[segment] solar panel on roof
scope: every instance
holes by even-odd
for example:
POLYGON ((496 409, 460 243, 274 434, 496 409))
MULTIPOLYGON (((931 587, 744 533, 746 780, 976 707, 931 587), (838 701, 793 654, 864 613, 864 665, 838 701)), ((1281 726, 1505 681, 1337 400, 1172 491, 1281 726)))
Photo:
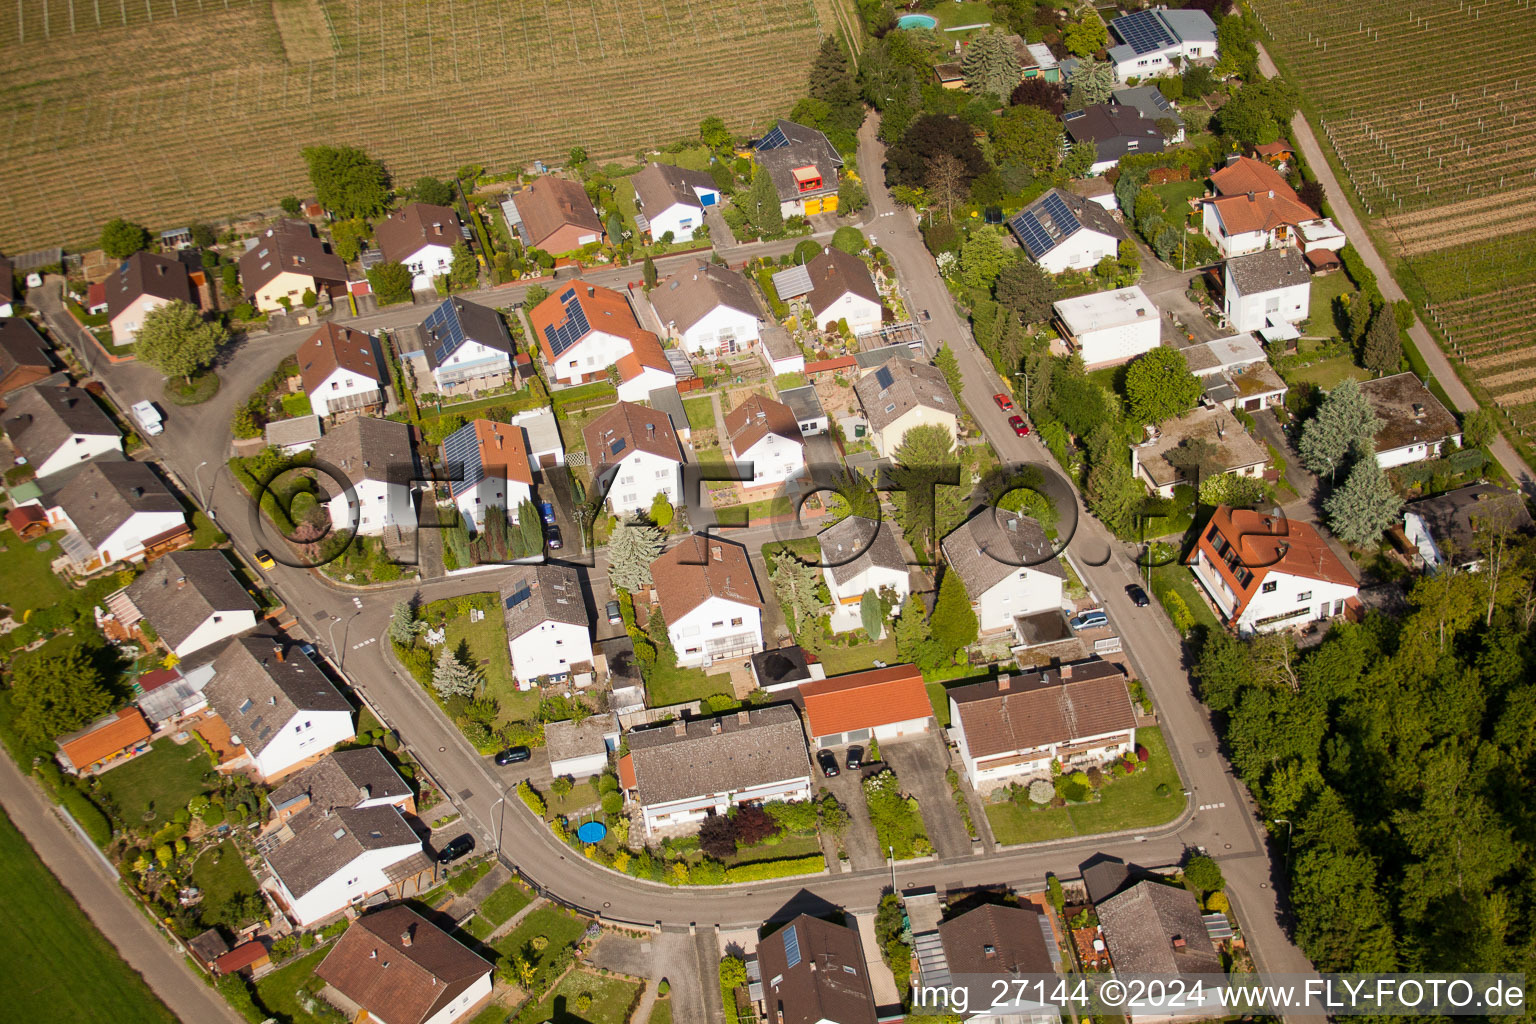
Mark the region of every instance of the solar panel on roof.
POLYGON ((772 130, 763 136, 756 145, 756 150, 761 151, 779 148, 789 145, 789 141, 780 127, 776 125, 772 130))
POLYGON ((429 315, 422 325, 423 331, 429 334, 437 343, 434 353, 434 361, 441 366, 446 360, 466 339, 464 328, 453 303, 449 300, 441 305, 429 315))
POLYGON ((586 336, 591 330, 585 311, 575 297, 575 289, 570 289, 561 297, 564 304, 564 321, 557 327, 552 325, 545 328, 545 336, 553 356, 558 357, 568 348, 586 336))
POLYGON ((576 295, 576 291, 574 287, 571 287, 562 292, 558 300, 563 304, 566 303, 576 295))
POLYGON ((483 476, 483 468, 480 458, 480 448, 474 424, 470 423, 454 432, 443 443, 444 460, 451 474, 460 475, 461 479, 450 481, 450 489, 456 496, 479 482, 483 476))
POLYGON ((1009 226, 1032 258, 1038 259, 1053 248, 1056 243, 1049 233, 1039 221, 1036 211, 1026 209, 1014 217, 1009 226))
POLYGON ((783 941, 787 968, 793 968, 801 962, 801 953, 796 926, 792 924, 785 928, 783 941))
POLYGON ((505 607, 510 610, 527 601, 531 598, 531 589, 527 584, 523 584, 517 591, 505 598, 505 607))
POLYGON ((1053 221, 1057 230, 1057 237, 1064 237, 1071 234, 1080 228, 1080 224, 1075 216, 1066 205, 1061 196, 1055 193, 1049 193, 1044 197, 1043 208, 1053 221))
POLYGON ((889 367, 881 367, 876 372, 876 379, 882 391, 889 389, 893 383, 893 376, 889 367))
POLYGON ((1138 56, 1169 46, 1176 45, 1178 41, 1155 11, 1139 11, 1114 20, 1112 28, 1138 56))
POLYGON ((610 450, 611 454, 617 456, 627 447, 627 439, 620 438, 613 441, 610 445, 610 450))

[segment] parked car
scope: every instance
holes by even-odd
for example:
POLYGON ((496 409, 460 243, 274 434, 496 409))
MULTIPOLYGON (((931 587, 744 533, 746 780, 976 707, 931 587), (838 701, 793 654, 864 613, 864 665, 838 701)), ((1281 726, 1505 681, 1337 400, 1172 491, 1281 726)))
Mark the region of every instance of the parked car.
POLYGON ((531 750, 526 746, 515 746, 502 750, 496 754, 494 759, 497 766, 505 766, 513 764, 526 762, 531 759, 531 750))
POLYGON ((609 624, 620 624, 623 620, 620 602, 616 600, 607 602, 606 609, 607 620, 609 624))
POLYGON ((557 550, 561 548, 563 544, 561 532, 558 526, 552 523, 546 523, 544 526, 544 535, 545 541, 548 547, 553 550, 557 550))
POLYGON ((1080 630, 1104 627, 1108 625, 1108 619, 1106 614, 1103 610, 1095 609, 1081 613, 1070 620, 1071 627, 1075 630, 1080 630))
POLYGON ((861 768, 863 764, 864 747, 856 744, 849 747, 846 754, 846 767, 850 770, 856 770, 861 768))
POLYGON ((144 400, 134 404, 131 408, 132 416, 146 435, 155 436, 162 433, 164 418, 152 401, 144 400))
POLYGON ((475 841, 472 835, 467 833, 459 836, 448 843, 438 855, 438 863, 443 864, 448 864, 467 855, 475 849, 475 841))
POLYGON ((1010 426, 1018 437, 1026 436, 1030 433, 1030 429, 1020 416, 1014 415, 1009 417, 1008 422, 1010 426))
POLYGON ((549 525, 555 524, 556 518, 554 506, 548 502, 540 502, 537 506, 539 514, 543 523, 549 525))
POLYGON ((1131 584, 1126 587, 1126 593, 1136 607, 1147 607, 1150 603, 1149 597, 1141 585, 1137 584, 1131 584))
POLYGON ((999 409, 1005 412, 1012 412, 1015 408, 1010 396, 1000 393, 994 395, 993 398, 999 409))
POLYGON ((825 778, 831 778, 839 775, 839 769, 835 755, 831 751, 823 749, 817 753, 817 762, 825 778))
POLYGON ((253 554, 257 564, 263 571, 269 571, 275 568, 276 563, 274 558, 268 549, 259 549, 253 554))

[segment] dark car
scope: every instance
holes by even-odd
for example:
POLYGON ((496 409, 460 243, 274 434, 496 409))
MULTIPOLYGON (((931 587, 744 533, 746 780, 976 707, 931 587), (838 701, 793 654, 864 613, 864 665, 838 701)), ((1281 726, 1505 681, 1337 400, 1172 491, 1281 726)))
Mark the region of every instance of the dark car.
POLYGON ((497 766, 505 766, 529 761, 531 757, 531 750, 526 746, 515 746, 501 751, 496 754, 494 759, 497 766))
POLYGON ((1143 587, 1138 584, 1131 584, 1126 587, 1126 594, 1132 601, 1136 607, 1147 607, 1150 603, 1149 598, 1143 587))
POLYGON ((548 547, 553 550, 557 550, 561 548, 563 543, 561 532, 558 526, 552 523, 546 523, 544 526, 544 538, 548 547))
POLYGON ((850 770, 856 770, 861 768, 863 764, 864 748, 860 745, 853 745, 848 748, 846 755, 846 767, 850 770))
POLYGON ((607 620, 610 624, 617 624, 623 621, 621 605, 617 600, 608 602, 605 609, 607 620))
POLYGON ((830 750, 820 750, 817 755, 817 762, 825 778, 831 778, 839 775, 839 769, 835 755, 830 750))
POLYGON ((459 836, 448 843, 438 855, 438 863, 443 864, 448 864, 469 854, 475 847, 475 839, 467 833, 459 836))
POLYGON ((556 518, 554 506, 548 502, 540 502, 537 507, 539 514, 543 523, 552 525, 556 523, 556 518))

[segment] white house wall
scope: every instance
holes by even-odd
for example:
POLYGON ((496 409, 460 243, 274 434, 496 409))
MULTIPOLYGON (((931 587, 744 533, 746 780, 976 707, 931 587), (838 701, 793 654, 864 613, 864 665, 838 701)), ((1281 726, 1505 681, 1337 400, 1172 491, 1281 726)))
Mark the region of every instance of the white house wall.
POLYGON ((271 312, 283 309, 280 298, 288 298, 292 307, 301 307, 303 293, 308 290, 318 291, 314 276, 291 271, 284 271, 258 289, 253 297, 256 308, 264 312, 271 312))
POLYGON ((157 512, 153 513, 135 513, 112 534, 96 551, 104 566, 116 560, 133 560, 143 557, 145 541, 187 524, 185 514, 180 512, 157 512))
POLYGON ((434 369, 434 377, 440 388, 449 388, 465 381, 496 374, 507 374, 511 372, 511 359, 507 352, 472 340, 466 340, 449 357, 446 361, 434 369))
POLYGON ((1031 567, 1018 567, 1007 577, 982 594, 979 600, 973 604, 977 611, 980 629, 984 632, 1012 629, 1014 617, 1062 608, 1063 599, 1063 581, 1058 577, 1031 567))
POLYGON ((1343 612, 1343 603, 1358 594, 1357 586, 1307 578, 1273 570, 1266 574, 1238 621, 1239 632, 1270 632, 1310 620, 1330 618, 1343 612), (1296 615, 1262 625, 1258 623, 1293 610, 1296 615), (1266 593, 1265 589, 1272 584, 1274 588, 1266 593))
POLYGON ((256 737, 240 735, 262 775, 269 778, 281 774, 287 769, 354 737, 355 733, 351 713, 344 711, 315 711, 299 710, 280 730, 276 731, 264 748, 257 753, 249 746, 256 737))
POLYGON ((1116 257, 1118 253, 1118 240, 1100 232, 1082 228, 1037 260, 1042 268, 1053 274, 1058 274, 1068 270, 1092 269, 1107 256, 1116 257))
POLYGON ((1089 368, 1126 362, 1158 347, 1161 342, 1159 317, 1150 314, 1134 322, 1082 333, 1074 338, 1081 351, 1084 362, 1089 368))
POLYGON ((1271 318, 1295 324, 1308 319, 1310 302, 1310 281, 1268 291, 1241 295, 1228 277, 1225 313, 1234 330, 1245 332, 1256 331, 1266 326, 1271 318))
POLYGON ((704 222, 704 212, 701 205, 697 207, 675 202, 654 216, 648 211, 643 211, 650 226, 649 230, 653 239, 659 240, 669 231, 673 234, 675 242, 692 240, 696 231, 704 222))
POLYGON ((681 486, 678 478, 680 463, 654 454, 631 447, 630 452, 618 463, 613 485, 606 496, 609 504, 614 513, 649 509, 657 493, 665 493, 670 504, 677 506, 681 486))
POLYGON ((906 570, 897 570, 882 566, 870 566, 849 579, 841 586, 836 585, 830 567, 823 567, 823 576, 833 600, 831 619, 833 632, 848 632, 862 627, 861 602, 863 593, 873 590, 877 593, 883 588, 888 588, 895 592, 898 605, 910 592, 910 577, 906 570))
POLYGON ((762 437, 745 452, 735 457, 738 463, 752 463, 754 478, 743 486, 758 487, 784 483, 805 473, 804 446, 799 442, 770 433, 762 437))
POLYGON ((737 791, 705 794, 690 798, 651 805, 642 805, 644 823, 648 833, 660 827, 678 826, 700 821, 711 813, 724 814, 733 806, 756 802, 766 803, 777 800, 794 801, 810 799, 811 791, 809 775, 770 783, 737 791))
POLYGON ((552 370, 557 380, 570 384, 580 383, 584 376, 606 372, 607 367, 617 363, 620 358, 633 352, 629 339, 602 331, 594 330, 553 359, 552 370))
POLYGON ((871 438, 880 454, 886 457, 892 455, 908 431, 918 426, 935 425, 944 427, 953 440, 957 435, 957 419, 954 413, 925 406, 916 406, 888 425, 881 431, 873 432, 871 438))
MULTIPOLYGON (((1438 457, 1444 440, 1418 443, 1376 453, 1378 463, 1384 470, 1438 457)), ((1459 445, 1462 439, 1460 433, 1450 437, 1459 445)))
POLYGON ((308 393, 312 411, 323 417, 331 415, 330 406, 332 402, 340 404, 345 399, 354 395, 382 391, 382 386, 377 381, 349 370, 337 368, 313 391, 308 393))
POLYGON ((449 272, 452 261, 452 251, 450 247, 433 243, 424 246, 401 261, 414 276, 413 289, 424 290, 433 286, 432 278, 449 272))
POLYGON ((214 612, 187 636, 174 650, 178 657, 183 659, 191 653, 255 627, 257 619, 256 614, 249 610, 214 612))
POLYGON ((553 777, 568 776, 579 781, 601 774, 607 768, 608 758, 606 753, 594 753, 550 762, 550 769, 553 777))
POLYGON ((38 478, 43 478, 110 452, 122 450, 122 438, 117 435, 98 435, 74 434, 39 464, 33 464, 33 471, 38 478))
MULTIPOLYGON (((668 632, 678 656, 678 664, 682 667, 698 667, 707 659, 720 660, 727 657, 742 658, 763 649, 760 608, 716 596, 712 596, 673 623, 668 623, 668 632)), ((752 578, 747 576, 733 585, 749 593, 754 585, 752 578)))
POLYGON ((409 487, 403 484, 367 479, 354 482, 352 493, 357 507, 350 507, 348 493, 344 491, 330 499, 327 508, 333 526, 339 529, 355 529, 359 535, 374 536, 382 534, 387 528, 416 529, 416 520, 414 502, 409 487))
POLYGON ((619 400, 635 403, 647 402, 651 391, 676 385, 676 376, 671 372, 647 365, 642 367, 641 373, 635 377, 618 385, 617 392, 619 400))
POLYGON ((826 308, 815 312, 815 323, 819 326, 823 326, 829 322, 835 323, 841 320, 846 320, 851 331, 856 334, 878 329, 882 321, 882 306, 850 291, 835 300, 826 308))
POLYGON ((502 507, 510 523, 518 523, 518 511, 523 501, 532 501, 532 494, 529 484, 499 476, 491 475, 483 478, 468 490, 458 494, 455 503, 466 522, 473 522, 478 530, 484 526, 487 509, 494 505, 502 507))
POLYGON ((521 690, 530 689, 534 681, 541 676, 555 676, 569 672, 572 665, 592 661, 593 655, 588 626, 547 620, 508 642, 513 671, 521 690))
MULTIPOLYGON (((472 983, 462 994, 427 1020, 424 1024, 451 1024, 491 994, 492 988, 491 974, 489 971, 472 983)), ((378 1021, 376 1014, 371 1019, 378 1021)))
POLYGON ((701 350, 710 355, 728 349, 730 340, 736 341, 738 349, 745 349, 749 343, 760 340, 760 321, 756 316, 729 306, 718 305, 681 335, 680 345, 686 353, 693 354, 701 350))
POLYGON ((391 884, 386 872, 389 867, 412 856, 421 850, 421 843, 417 843, 366 851, 300 898, 295 899, 278 876, 277 880, 293 916, 300 926, 307 926, 340 912, 357 900, 387 889, 391 884))
POLYGON ((169 304, 169 300, 149 295, 141 295, 110 320, 114 345, 124 345, 133 343, 146 315, 158 307, 169 304))

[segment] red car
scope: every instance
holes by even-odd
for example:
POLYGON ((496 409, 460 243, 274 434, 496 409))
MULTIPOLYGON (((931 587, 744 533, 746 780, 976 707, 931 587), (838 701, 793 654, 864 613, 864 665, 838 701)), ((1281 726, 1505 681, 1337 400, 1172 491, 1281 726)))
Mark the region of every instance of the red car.
POLYGON ((1008 395, 999 393, 994 396, 994 401, 1003 412, 1012 412, 1014 409, 1014 405, 1008 395))
POLYGON ((1009 417, 1008 422, 1017 436, 1026 436, 1030 433, 1030 429, 1024 422, 1021 417, 1016 415, 1009 417))

